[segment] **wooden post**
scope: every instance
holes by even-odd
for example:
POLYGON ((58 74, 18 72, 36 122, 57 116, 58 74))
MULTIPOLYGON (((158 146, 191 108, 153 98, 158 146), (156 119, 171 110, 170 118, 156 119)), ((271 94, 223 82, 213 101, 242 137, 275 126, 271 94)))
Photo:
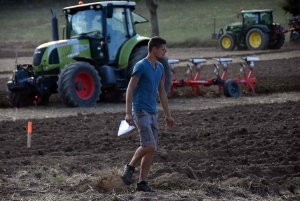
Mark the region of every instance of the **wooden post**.
POLYGON ((31 144, 32 130, 32 122, 28 122, 28 128, 27 143, 27 148, 31 148, 31 144))

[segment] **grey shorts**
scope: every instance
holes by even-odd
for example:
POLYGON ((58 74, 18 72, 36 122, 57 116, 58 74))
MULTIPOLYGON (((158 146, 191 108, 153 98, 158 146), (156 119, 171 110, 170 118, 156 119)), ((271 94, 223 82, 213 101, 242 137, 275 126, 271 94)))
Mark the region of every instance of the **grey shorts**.
POLYGON ((138 110, 140 111, 134 111, 133 114, 135 120, 134 121, 138 130, 140 137, 140 142, 141 146, 145 147, 147 146, 154 145, 154 150, 157 151, 158 133, 157 113, 150 113, 143 110, 138 110))

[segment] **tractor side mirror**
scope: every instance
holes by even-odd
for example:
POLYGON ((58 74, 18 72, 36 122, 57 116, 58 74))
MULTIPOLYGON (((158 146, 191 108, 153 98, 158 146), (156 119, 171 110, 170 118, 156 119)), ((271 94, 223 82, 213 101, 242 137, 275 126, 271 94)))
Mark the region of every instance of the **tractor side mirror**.
POLYGON ((107 10, 106 17, 108 18, 112 18, 113 14, 113 4, 112 3, 108 3, 107 6, 107 10))
POLYGON ((242 16, 241 12, 240 14, 239 12, 237 15, 237 18, 241 18, 239 17, 242 16))

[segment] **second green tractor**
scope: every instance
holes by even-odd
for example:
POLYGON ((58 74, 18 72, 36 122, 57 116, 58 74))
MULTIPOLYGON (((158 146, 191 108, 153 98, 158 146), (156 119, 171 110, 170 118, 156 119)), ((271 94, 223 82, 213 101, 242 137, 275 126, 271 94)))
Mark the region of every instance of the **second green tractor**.
POLYGON ((235 49, 236 46, 238 50, 248 49, 251 50, 278 49, 280 49, 283 45, 285 41, 285 31, 283 27, 279 24, 273 22, 273 10, 267 9, 263 10, 242 10, 239 16, 242 16, 242 22, 233 23, 227 26, 226 27, 225 31, 221 28, 218 33, 214 33, 213 36, 214 39, 219 39, 219 44, 222 50, 231 51, 235 49))

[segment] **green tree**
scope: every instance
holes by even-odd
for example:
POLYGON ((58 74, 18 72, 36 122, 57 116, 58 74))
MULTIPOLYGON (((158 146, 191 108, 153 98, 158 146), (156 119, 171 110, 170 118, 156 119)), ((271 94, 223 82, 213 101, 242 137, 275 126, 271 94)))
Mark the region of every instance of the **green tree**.
POLYGON ((284 1, 280 2, 280 7, 287 13, 289 13, 293 15, 294 16, 300 15, 300 1, 298 0, 282 0, 284 1))
MULTIPOLYGON (((152 30, 151 33, 152 36, 159 36, 159 29, 158 22, 157 11, 158 5, 153 1, 155 0, 146 0, 146 5, 148 8, 150 13, 150 17, 151 29, 152 30)), ((135 0, 135 2, 139 2, 141 0, 135 0)))

